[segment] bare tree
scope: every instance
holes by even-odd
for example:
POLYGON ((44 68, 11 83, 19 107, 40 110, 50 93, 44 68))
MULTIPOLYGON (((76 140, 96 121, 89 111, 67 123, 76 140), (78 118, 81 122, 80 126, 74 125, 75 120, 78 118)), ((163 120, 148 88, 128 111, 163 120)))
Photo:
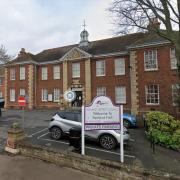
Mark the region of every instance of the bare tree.
POLYGON ((12 56, 8 55, 7 52, 6 48, 2 45, 0 47, 0 64, 4 64, 8 62, 12 59, 12 56))
POLYGON ((147 30, 153 32, 166 39, 173 43, 175 47, 176 51, 176 55, 178 64, 179 75, 180 77, 180 31, 179 33, 180 27, 180 0, 114 0, 111 5, 109 9, 116 25, 118 28, 117 33, 127 33, 135 31, 145 31, 147 30), (158 19, 161 23, 164 30, 160 29, 156 26, 152 27, 147 25, 151 23, 153 18, 154 18, 158 19))

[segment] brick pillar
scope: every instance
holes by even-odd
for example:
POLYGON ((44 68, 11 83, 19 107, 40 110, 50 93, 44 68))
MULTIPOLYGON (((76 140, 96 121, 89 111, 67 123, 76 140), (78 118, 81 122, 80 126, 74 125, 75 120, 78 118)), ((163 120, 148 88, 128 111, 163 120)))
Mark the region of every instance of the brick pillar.
POLYGON ((4 89, 4 93, 5 103, 4 108, 7 108, 8 107, 7 103, 8 105, 8 68, 5 68, 5 76, 4 89))
POLYGON ((34 65, 28 65, 28 90, 29 102, 28 107, 30 110, 33 109, 34 103, 34 65))
POLYGON ((131 68, 130 72, 131 88, 131 113, 135 114, 137 115, 139 111, 139 104, 138 89, 138 77, 137 66, 137 62, 136 51, 131 51, 130 54, 130 66, 131 68))
MULTIPOLYGON (((64 94, 66 90, 67 92, 68 86, 68 81, 67 66, 67 61, 64 61, 63 64, 63 94, 64 94)), ((68 102, 64 100, 64 97, 63 100, 63 106, 66 107, 68 106, 68 102)))
POLYGON ((91 101, 91 63, 90 58, 86 60, 85 63, 85 99, 86 105, 90 103, 91 101))
POLYGON ((24 131, 20 128, 18 123, 13 123, 13 124, 8 131, 7 143, 6 144, 5 151, 15 154, 19 153, 18 143, 24 139, 24 131))

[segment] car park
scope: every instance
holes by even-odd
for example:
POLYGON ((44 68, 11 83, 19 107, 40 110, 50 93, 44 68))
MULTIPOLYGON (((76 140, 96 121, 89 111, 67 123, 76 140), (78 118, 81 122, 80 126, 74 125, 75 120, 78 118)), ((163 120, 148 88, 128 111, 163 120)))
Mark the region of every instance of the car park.
MULTIPOLYGON (((66 135, 69 135, 69 130, 74 127, 81 127, 81 112, 69 111, 59 111, 53 116, 50 123, 49 124, 49 129, 51 136, 53 139, 57 140, 61 138, 66 135)), ((108 149, 112 149, 116 147, 120 142, 120 138, 121 134, 120 135, 120 130, 94 130, 92 131, 85 131, 85 138, 94 141, 99 142, 99 143, 103 148, 108 149)), ((124 144, 127 144, 130 139, 130 137, 129 133, 125 127, 124 126, 123 135, 124 144)))
POLYGON ((123 113, 123 123, 126 128, 135 127, 137 126, 137 119, 135 115, 132 115, 127 113, 123 113))

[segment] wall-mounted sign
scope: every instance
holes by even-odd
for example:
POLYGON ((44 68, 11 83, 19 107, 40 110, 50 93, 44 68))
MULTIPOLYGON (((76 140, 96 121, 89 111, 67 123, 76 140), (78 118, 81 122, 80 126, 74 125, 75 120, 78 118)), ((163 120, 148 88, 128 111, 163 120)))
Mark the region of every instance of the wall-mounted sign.
POLYGON ((70 102, 74 101, 76 97, 76 93, 73 91, 66 91, 64 94, 64 99, 69 102, 70 102))
POLYGON ((85 118, 84 116, 85 122, 85 130, 91 130, 104 129, 108 130, 107 129, 113 130, 111 129, 120 129, 120 107, 116 106, 113 105, 110 98, 109 98, 105 96, 99 96, 95 98, 90 106, 86 106, 85 109, 85 118))

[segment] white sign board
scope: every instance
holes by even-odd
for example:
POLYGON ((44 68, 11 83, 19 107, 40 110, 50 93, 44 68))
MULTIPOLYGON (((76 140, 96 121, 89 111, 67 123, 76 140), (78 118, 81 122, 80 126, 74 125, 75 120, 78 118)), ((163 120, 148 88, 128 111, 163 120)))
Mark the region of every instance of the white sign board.
POLYGON ((105 96, 99 96, 95 98, 90 106, 86 106, 85 109, 85 117, 84 115, 85 123, 85 130, 94 130, 101 129, 105 130, 120 129, 120 107, 114 106, 109 98, 105 96))
POLYGON ((109 130, 120 129, 120 133, 122 136, 120 136, 120 161, 123 162, 124 162, 124 154, 123 137, 123 128, 119 128, 122 127, 123 127, 123 106, 114 106, 112 103, 111 99, 105 96, 97 96, 99 97, 95 97, 91 105, 87 106, 82 106, 82 117, 81 142, 82 144, 81 149, 82 147, 81 154, 84 155, 85 155, 85 131, 90 130, 109 130))

